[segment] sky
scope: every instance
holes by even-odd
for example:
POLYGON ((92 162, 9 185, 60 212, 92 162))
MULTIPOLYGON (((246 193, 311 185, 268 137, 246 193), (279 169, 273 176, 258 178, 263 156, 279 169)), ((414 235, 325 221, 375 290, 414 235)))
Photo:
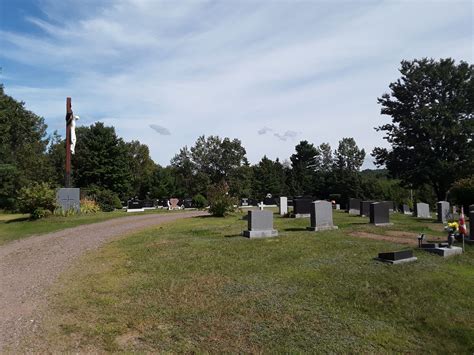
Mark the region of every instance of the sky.
POLYGON ((64 135, 66 96, 72 97, 73 112, 81 117, 77 125, 89 125, 99 121, 112 125, 126 141, 137 140, 149 146, 152 158, 161 165, 167 165, 182 146, 191 146, 201 134, 241 139, 250 163, 257 163, 263 156, 284 161, 290 157, 299 141, 306 140, 317 145, 328 141, 334 150, 342 137, 352 137, 367 153, 364 168, 374 167, 370 153, 375 146, 387 146, 382 134, 373 128, 390 121, 389 117, 381 115, 377 98, 389 90, 389 84, 399 78, 400 61, 426 57, 473 61, 473 28, 474 10, 472 1, 321 1, 229 0, 211 1, 111 0, 0 0, 0 80, 7 94, 25 103, 27 108, 44 118, 50 133, 55 130, 64 135))

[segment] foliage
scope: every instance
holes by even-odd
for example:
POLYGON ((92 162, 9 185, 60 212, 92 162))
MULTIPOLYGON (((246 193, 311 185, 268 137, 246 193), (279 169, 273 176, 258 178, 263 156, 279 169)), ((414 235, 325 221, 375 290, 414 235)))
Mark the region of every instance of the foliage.
POLYGON ((46 215, 46 211, 53 212, 56 207, 56 197, 55 190, 50 188, 49 184, 45 183, 35 183, 30 186, 21 188, 19 192, 18 200, 18 204, 20 212, 24 213, 28 213, 32 214, 32 218, 44 216, 46 215))
POLYGON ((36 208, 31 212, 30 217, 31 219, 36 220, 48 217, 52 214, 52 211, 39 207, 40 208, 36 208))
POLYGON ((193 204, 196 208, 200 209, 204 208, 208 206, 208 202, 206 198, 201 194, 196 194, 193 198, 193 204))
POLYGON ((393 177, 399 177, 404 184, 415 188, 429 183, 434 190, 439 201, 444 199, 449 188, 456 180, 474 174, 474 142, 472 138, 474 134, 474 66, 461 61, 457 66, 453 59, 442 59, 438 61, 424 58, 420 60, 402 61, 400 70, 401 78, 389 85, 391 93, 385 93, 378 100, 382 114, 391 116, 392 122, 381 126, 376 129, 386 133, 385 138, 390 144, 392 149, 376 148, 372 153, 378 165, 385 165, 393 177))
POLYGON ((46 135, 46 126, 43 119, 32 112, 27 110, 23 102, 19 102, 4 93, 3 87, 0 83, 0 177, 2 182, 0 185, 0 208, 10 208, 14 207, 17 194, 22 187, 31 185, 32 183, 47 181, 50 174, 49 166, 46 157, 45 153, 48 142, 46 135))
POLYGON ((113 127, 106 127, 103 123, 99 122, 87 127, 78 127, 76 130, 77 138, 76 153, 72 159, 74 179, 76 186, 86 187, 99 186, 103 189, 111 191, 123 198, 128 198, 133 191, 131 184, 131 176, 128 151, 127 146, 123 139, 118 137, 113 127))
POLYGON ((225 180, 218 183, 210 186, 207 193, 209 205, 209 212, 213 215, 219 217, 223 217, 234 210, 235 199, 230 196, 229 192, 229 188, 225 180))
POLYGON ((469 205, 474 204, 474 175, 464 179, 459 180, 454 183, 449 191, 449 195, 455 204, 460 205, 465 207, 465 213, 467 213, 469 205))
POLYGON ((317 169, 318 165, 317 159, 319 155, 318 150, 312 144, 307 141, 302 141, 295 147, 296 153, 290 157, 292 170, 291 177, 291 183, 290 187, 292 194, 296 195, 311 194, 314 180, 314 176, 313 172, 317 169))
POLYGON ((91 214, 96 213, 101 211, 101 207, 100 206, 96 201, 91 199, 85 198, 80 201, 80 212, 83 214, 91 214))
POLYGON ((152 180, 156 167, 156 166, 149 154, 149 147, 137 141, 133 141, 129 143, 126 143, 126 147, 128 162, 128 168, 131 178, 131 196, 137 196, 141 199, 143 199, 149 195, 152 186, 152 180))
POLYGON ((101 210, 105 212, 110 212, 116 209, 121 209, 122 205, 120 200, 118 196, 112 191, 98 187, 94 187, 89 190, 88 194, 89 198, 91 198, 99 205, 101 210))
POLYGON ((274 196, 281 196, 287 193, 286 178, 283 165, 278 161, 280 160, 273 161, 264 156, 260 162, 257 165, 253 166, 253 185, 252 190, 253 192, 252 197, 262 200, 269 192, 274 196))

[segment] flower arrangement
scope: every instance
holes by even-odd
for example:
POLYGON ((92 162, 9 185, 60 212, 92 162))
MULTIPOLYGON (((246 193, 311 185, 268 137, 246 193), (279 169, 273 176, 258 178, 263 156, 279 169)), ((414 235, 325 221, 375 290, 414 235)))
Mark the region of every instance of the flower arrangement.
POLYGON ((445 230, 452 233, 456 233, 458 231, 459 227, 459 226, 458 222, 454 221, 455 222, 450 222, 445 226, 445 230))

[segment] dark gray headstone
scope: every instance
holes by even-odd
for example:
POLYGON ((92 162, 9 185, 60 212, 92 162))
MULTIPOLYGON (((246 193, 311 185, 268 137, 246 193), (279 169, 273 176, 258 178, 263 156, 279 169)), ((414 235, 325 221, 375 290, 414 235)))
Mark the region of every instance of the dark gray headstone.
POLYGON ((375 225, 378 226, 388 225, 390 224, 389 215, 389 209, 387 204, 382 202, 376 202, 370 204, 370 223, 375 225))
POLYGON ((309 217, 311 212, 311 205, 313 201, 309 198, 298 198, 293 200, 293 217, 309 217))
POLYGON ((380 259, 389 260, 395 261, 410 258, 414 257, 413 256, 413 250, 405 250, 401 251, 381 253, 378 254, 380 259))
POLYGON ((469 206, 469 212, 472 211, 474 211, 474 204, 470 205, 469 206))
POLYGON ((441 223, 446 223, 450 217, 450 206, 449 202, 445 201, 439 201, 437 204, 437 221, 441 223))
POLYGON ((311 220, 311 227, 306 228, 309 230, 318 231, 328 230, 335 229, 339 228, 333 224, 333 214, 332 203, 327 201, 313 201, 312 204, 310 220, 311 220))
POLYGON ((248 213, 248 230, 243 232, 243 236, 251 238, 259 238, 279 236, 277 230, 273 229, 273 214, 271 211, 259 210, 249 210, 248 213))
POLYGON ((370 205, 375 201, 361 201, 360 204, 360 216, 369 216, 370 210, 370 205))
POLYGON ((415 216, 418 218, 431 218, 430 210, 429 209, 429 205, 425 203, 416 203, 415 208, 415 216))
POLYGON ((61 188, 57 190, 56 196, 56 200, 59 207, 64 211, 74 210, 79 213, 80 209, 80 188, 61 188))
POLYGON ((348 204, 348 213, 354 215, 358 215, 360 214, 360 210, 361 200, 359 199, 354 198, 350 198, 348 204))
POLYGON ((143 209, 144 205, 144 201, 138 200, 129 200, 127 206, 128 209, 143 209))

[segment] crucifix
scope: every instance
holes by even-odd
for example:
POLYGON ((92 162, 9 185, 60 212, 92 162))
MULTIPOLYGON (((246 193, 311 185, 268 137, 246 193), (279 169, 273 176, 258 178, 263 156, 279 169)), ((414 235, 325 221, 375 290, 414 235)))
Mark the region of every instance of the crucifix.
POLYGON ((70 147, 71 143, 71 126, 73 118, 73 115, 71 103, 71 98, 67 96, 66 105, 66 153, 65 176, 65 187, 67 188, 71 187, 71 151, 70 147))

